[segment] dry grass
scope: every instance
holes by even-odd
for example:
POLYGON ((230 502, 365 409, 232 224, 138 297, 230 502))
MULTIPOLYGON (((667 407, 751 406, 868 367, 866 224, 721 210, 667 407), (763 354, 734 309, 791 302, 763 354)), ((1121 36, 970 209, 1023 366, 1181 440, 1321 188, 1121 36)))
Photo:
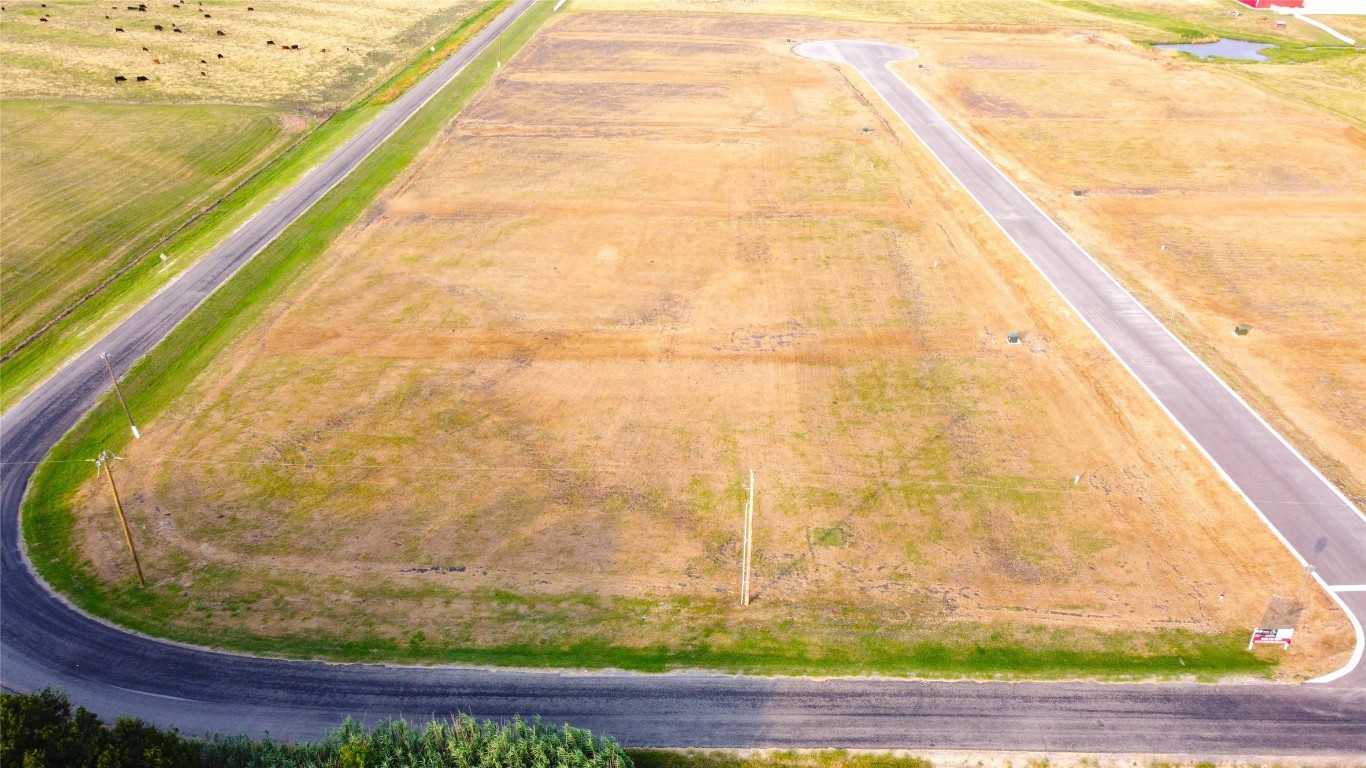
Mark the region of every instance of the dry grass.
MULTIPOLYGON (((1079 648, 1086 632, 1168 628, 1214 633, 1256 624, 1275 599, 1303 604, 1291 674, 1325 668, 1352 643, 1343 618, 1302 579, 1297 564, 931 159, 832 69, 791 55, 783 23, 760 19, 577 15, 548 28, 430 148, 411 177, 147 431, 119 468, 154 583, 172 583, 202 612, 186 619, 207 631, 407 638, 412 631, 467 647, 593 640, 620 647, 726 646, 756 632, 858 645, 872 636, 955 642, 1045 635, 1079 648), (758 469, 756 602, 746 613, 734 608, 742 473, 758 469), (1006 347, 1010 330, 1027 331, 1026 345, 1006 347)), ((79 503, 80 537, 103 579, 127 577, 100 485, 91 485, 79 503)), ((829 24, 819 34, 869 32, 829 24)))
POLYGON ((1340 32, 1356 40, 1358 47, 1366 43, 1366 15, 1315 15, 1314 18, 1330 26, 1340 32))
POLYGON ((1075 15, 1041 0, 919 0, 915 2, 889 2, 885 0, 573 0, 572 9, 599 12, 622 12, 755 14, 869 22, 923 25, 1047 25, 1068 23, 1076 19, 1075 15))
POLYGON ((1366 133, 1317 112, 1271 97, 1219 72, 1120 45, 1070 43, 1055 36, 999 37, 965 34, 920 39, 929 69, 907 75, 1007 166, 1010 172, 1210 362, 1359 502, 1366 498, 1366 402, 1358 395, 1366 378, 1366 282, 1366 181, 1351 170, 1366 166, 1366 133), (1251 336, 1235 338, 1229 330, 1239 322, 1253 325, 1251 336), (1070 87, 1060 94, 1056 82, 1064 72, 1070 87))
POLYGON ((334 108, 352 100, 364 85, 481 5, 481 0, 378 0, 362 3, 333 0, 293 0, 252 4, 252 0, 156 0, 143 12, 126 10, 128 3, 98 3, 85 0, 54 0, 43 7, 35 0, 16 0, 0 11, 0 56, 6 64, 0 72, 0 91, 7 97, 48 97, 145 101, 209 101, 245 104, 275 104, 319 110, 334 108), (116 85, 115 75, 127 76, 131 82, 116 85), (132 82, 135 76, 149 76, 149 83, 132 82))
MULTIPOLYGON (((1217 28, 1230 36, 1245 35, 1267 36, 1320 45, 1335 45, 1341 42, 1320 29, 1290 17, 1267 10, 1256 10, 1238 6, 1227 0, 1090 0, 1098 4, 1122 13, 1149 14, 1179 20, 1195 26, 1217 28), (1287 28, 1280 30, 1274 29, 1274 22, 1278 20, 1287 21, 1287 28)), ((1058 0, 1064 4, 1069 0, 1058 0)))

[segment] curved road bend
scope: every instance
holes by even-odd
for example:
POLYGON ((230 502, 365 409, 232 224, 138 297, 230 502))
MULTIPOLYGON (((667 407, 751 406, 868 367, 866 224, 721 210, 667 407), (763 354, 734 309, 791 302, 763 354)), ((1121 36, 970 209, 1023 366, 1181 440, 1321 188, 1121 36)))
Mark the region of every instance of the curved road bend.
POLYGON ((1351 617, 1357 636, 1355 652, 1345 667, 1317 681, 1366 688, 1366 666, 1360 663, 1366 643, 1361 626, 1366 617, 1366 517, 1291 447, 1086 252, 896 74, 888 65, 915 57, 913 49, 870 41, 816 41, 798 45, 794 51, 811 59, 852 65, 945 167, 1247 501, 1351 617))
MULTIPOLYGON (((324 164, 101 342, 4 416, 0 438, 0 535, 3 541, 0 581, 0 681, 13 691, 60 685, 78 702, 105 715, 130 714, 195 733, 267 730, 285 738, 318 736, 348 714, 369 720, 392 715, 426 716, 462 712, 495 718, 528 712, 614 734, 629 744, 715 746, 773 745, 1150 752, 1181 754, 1358 755, 1366 751, 1366 690, 1258 685, 1241 686, 946 683, 867 679, 817 681, 705 675, 575 674, 291 662, 211 652, 134 635, 86 616, 49 593, 28 568, 19 549, 18 510, 32 467, 106 388, 95 352, 110 350, 120 370, 149 349, 208 293, 387 135, 425 96, 405 97, 378 119, 388 127, 366 132, 324 164)), ((530 2, 523 0, 413 92, 430 95, 530 2)))

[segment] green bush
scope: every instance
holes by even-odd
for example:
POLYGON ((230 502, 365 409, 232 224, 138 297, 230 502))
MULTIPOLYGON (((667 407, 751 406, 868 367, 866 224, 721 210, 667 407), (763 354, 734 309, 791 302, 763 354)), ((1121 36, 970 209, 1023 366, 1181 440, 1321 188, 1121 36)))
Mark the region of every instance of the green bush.
POLYGON ((45 690, 33 695, 0 694, 0 764, 9 768, 195 768, 201 767, 199 743, 181 737, 175 730, 163 731, 133 718, 119 718, 113 728, 107 728, 93 713, 78 707, 73 715, 70 703, 64 695, 45 690))
POLYGON ((0 765, 30 768, 339 768, 634 768, 631 760, 615 741, 567 725, 557 728, 539 722, 516 719, 502 725, 463 716, 417 728, 403 721, 386 721, 369 732, 351 719, 321 742, 290 744, 267 738, 256 740, 243 736, 199 740, 183 737, 175 730, 163 731, 133 718, 120 718, 111 730, 89 711, 78 707, 73 714, 66 696, 49 690, 33 695, 0 694, 0 765))

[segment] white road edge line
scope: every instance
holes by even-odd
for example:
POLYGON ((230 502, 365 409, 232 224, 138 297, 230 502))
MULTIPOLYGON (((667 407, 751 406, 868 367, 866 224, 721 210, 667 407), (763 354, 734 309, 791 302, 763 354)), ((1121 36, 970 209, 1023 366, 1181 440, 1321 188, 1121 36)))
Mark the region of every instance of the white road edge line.
POLYGON ((1366 592, 1366 584, 1357 584, 1355 585, 1339 585, 1326 587, 1328 590, 1334 592, 1366 592))
MULTIPOLYGON (((1111 354, 1139 384, 1178 427, 1187 438, 1292 554, 1300 564, 1307 567, 1308 563, 1177 418, 1171 412, 1058 287, 944 161, 933 150, 874 84, 853 64, 846 59, 843 63, 851 65, 898 119, 969 195, 1081 320, 1111 354)), ((946 121, 946 126, 1003 178, 1082 253, 1087 256, 1116 287, 1126 295, 1250 412, 1272 434, 1353 510, 1366 521, 1366 514, 1356 507, 1330 482, 1214 372, 1140 302, 1117 281, 1112 274, 1041 208, 954 126, 946 121)), ((1352 672, 1366 653, 1366 635, 1359 620, 1337 594, 1331 590, 1318 574, 1312 576, 1346 614, 1355 632, 1354 652, 1344 667, 1308 682, 1313 683, 1329 683, 1352 672)), ((887 62, 882 66, 907 88, 928 110, 942 121, 943 117, 887 62)))

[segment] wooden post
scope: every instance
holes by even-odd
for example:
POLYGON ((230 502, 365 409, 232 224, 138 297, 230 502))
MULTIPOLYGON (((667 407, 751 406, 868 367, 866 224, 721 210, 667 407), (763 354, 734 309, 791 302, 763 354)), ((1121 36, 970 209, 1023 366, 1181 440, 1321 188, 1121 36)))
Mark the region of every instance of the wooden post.
POLYGON ((115 392, 124 410, 131 429, 135 439, 140 439, 140 434, 132 418, 130 409, 127 405, 118 383, 117 378, 113 370, 107 355, 101 352, 100 357, 104 363, 109 374, 115 392))
POLYGON ((751 468, 749 477, 748 498, 745 507, 744 528, 742 550, 742 565, 741 606, 747 606, 750 601, 750 573, 752 554, 753 517, 754 507, 754 472, 751 468))
POLYGON ((132 556, 140 585, 145 586, 145 581, 139 558, 135 548, 131 533, 112 474, 111 465, 113 457, 106 453, 96 462, 103 465, 110 485, 116 508, 122 527, 126 542, 132 556))

